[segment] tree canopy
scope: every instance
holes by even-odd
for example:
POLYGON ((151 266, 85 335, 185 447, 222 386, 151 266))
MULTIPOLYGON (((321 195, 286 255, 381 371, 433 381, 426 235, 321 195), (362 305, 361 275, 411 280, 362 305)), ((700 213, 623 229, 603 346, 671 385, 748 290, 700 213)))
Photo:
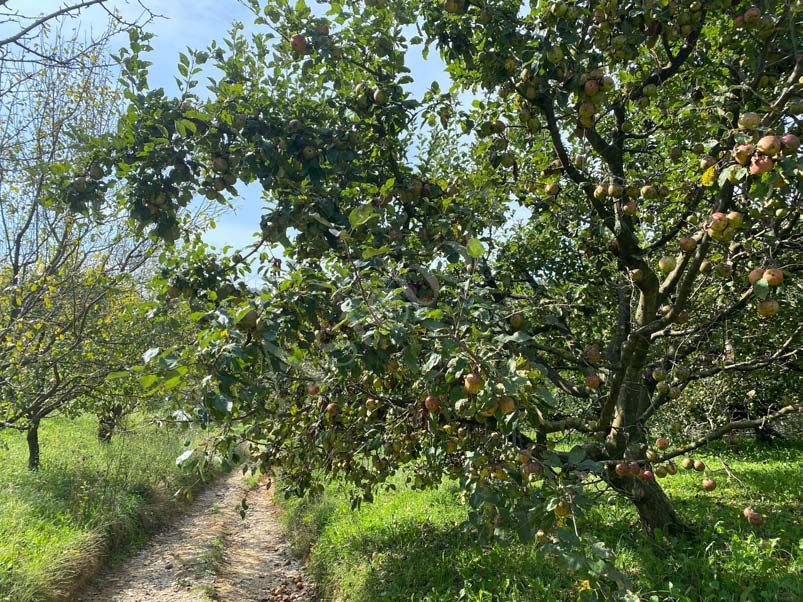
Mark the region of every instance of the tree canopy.
MULTIPOLYGON (((136 36, 121 57, 130 105, 120 125, 91 159, 126 185, 125 203, 143 231, 169 242, 182 241, 181 212, 197 194, 224 203, 244 184, 261 184, 265 208, 253 245, 222 258, 186 239, 164 275, 164 297, 186 301, 204 328, 196 346, 183 350, 189 378, 203 377, 202 412, 226 425, 221 444, 250 441, 255 461, 278 470, 289 489, 314 490, 322 474, 353 482, 362 500, 402 466, 417 486, 428 487, 450 474, 464 487, 476 526, 487 536, 511 526, 523 539, 554 531, 558 548, 576 541, 571 519, 606 488, 632 499, 647 529, 682 530, 682 523, 655 479, 678 469, 672 460, 730 432, 801 412, 798 400, 766 407, 766 415, 718 419, 707 433, 666 435, 661 419, 683 405, 686 386, 724 374, 756 373, 800 383, 801 165, 799 155, 803 57, 799 52, 801 9, 796 3, 667 0, 547 2, 476 1, 336 1, 315 12, 304 3, 252 2, 257 32, 247 37, 236 25, 223 44, 182 54, 178 68, 181 90, 175 98, 147 87, 147 37, 136 36), (407 66, 410 55, 437 51, 445 61, 450 81, 414 96, 411 84, 424 77, 407 66), (577 445, 570 451, 551 450, 550 434, 571 433, 577 445), (204 95, 197 92, 199 74, 216 68, 204 95), (242 280, 255 269, 264 285, 250 290, 242 280)), ((77 186, 90 164, 65 175, 63 203, 89 211, 96 184, 77 186)))

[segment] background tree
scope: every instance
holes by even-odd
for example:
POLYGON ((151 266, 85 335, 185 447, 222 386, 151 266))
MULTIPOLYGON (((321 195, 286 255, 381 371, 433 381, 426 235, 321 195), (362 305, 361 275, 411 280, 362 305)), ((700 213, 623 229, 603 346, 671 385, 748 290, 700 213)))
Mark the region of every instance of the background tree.
MULTIPOLYGON (((303 5, 251 3, 263 29, 248 40, 236 26, 225 46, 182 56, 178 72, 187 79, 178 99, 149 90, 137 39, 125 59, 132 106, 117 134, 96 156, 128 183, 130 215, 168 241, 182 237, 175 215, 197 192, 222 202, 242 183, 260 182, 266 193, 260 240, 248 252, 261 260, 266 290, 248 299, 233 292, 246 269, 243 252, 223 262, 195 254, 165 291, 191 299, 208 328, 191 354, 205 379, 207 412, 229 426, 224 440, 252 440, 257 461, 280 471, 288 488, 303 492, 318 487, 316 468, 354 483, 363 498, 403 465, 416 486, 430 487, 447 474, 459 479, 483 534, 513 525, 523 538, 554 531, 558 548, 576 543, 573 516, 606 487, 632 500, 647 530, 682 530, 682 521, 654 478, 677 470, 672 460, 730 432, 800 412, 796 401, 759 418, 725 422, 694 440, 670 441, 650 429, 657 411, 671 411, 690 382, 771 367, 785 378, 800 355, 800 289, 795 280, 801 264, 799 129, 802 58, 797 52, 800 10, 793 2, 585 2, 540 3, 524 10, 517 1, 334 2, 325 20, 303 5), (441 51, 453 83, 448 92, 437 85, 413 99, 405 56, 421 43, 441 51), (210 82, 211 100, 202 101, 194 91, 196 75, 211 58, 221 74, 210 82), (581 441, 569 452, 550 450, 549 435, 572 432, 581 441), (271 261, 266 243, 283 243, 287 267, 271 261), (476 95, 470 107, 456 101, 461 91, 476 95), (528 219, 510 219, 518 206, 528 219)), ((64 199, 86 199, 74 186, 67 186, 64 199)))
POLYGON ((0 63, 0 81, 10 82, 0 101, 0 239, 2 254, 0 265, 0 427, 27 431, 31 469, 39 465, 38 427, 42 419, 82 399, 84 408, 100 395, 108 399, 122 382, 107 385, 106 376, 138 362, 149 343, 148 329, 140 329, 144 319, 142 284, 136 279, 144 278, 148 261, 155 249, 151 242, 134 239, 125 215, 114 208, 111 192, 99 181, 104 175, 100 166, 84 164, 82 175, 73 179, 73 185, 96 192, 96 216, 93 221, 53 207, 53 184, 65 170, 83 161, 81 147, 88 137, 103 134, 114 123, 120 96, 108 67, 103 64, 104 45, 91 44, 91 53, 78 33, 64 35, 57 26, 55 35, 43 32, 38 40, 26 39, 19 56, 6 55, 0 63), (32 69, 24 57, 39 57, 47 48, 49 65, 32 69))

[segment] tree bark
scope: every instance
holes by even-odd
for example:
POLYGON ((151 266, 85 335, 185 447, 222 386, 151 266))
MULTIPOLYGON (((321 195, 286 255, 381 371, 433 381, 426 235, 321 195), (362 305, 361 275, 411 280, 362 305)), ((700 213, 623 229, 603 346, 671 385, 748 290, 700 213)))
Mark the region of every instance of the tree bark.
POLYGON ((28 466, 29 470, 34 471, 40 467, 39 427, 40 423, 39 419, 36 419, 31 422, 26 434, 28 449, 28 466))
POLYGON ((653 481, 646 481, 636 478, 631 478, 630 489, 631 499, 638 512, 641 523, 649 534, 659 530, 670 535, 682 534, 686 529, 673 507, 671 502, 659 484, 653 481))
MULTIPOLYGON (((646 430, 639 418, 646 407, 651 402, 643 372, 646 362, 648 344, 645 339, 634 339, 631 343, 628 363, 622 369, 627 371, 623 379, 616 406, 615 415, 611 430, 608 435, 606 448, 610 458, 632 461, 639 461, 643 464, 646 454, 646 430)), ((675 511, 670 500, 657 482, 645 480, 638 477, 617 477, 614 472, 611 476, 611 483, 621 492, 628 496, 637 509, 642 526, 649 533, 660 531, 670 534, 679 534, 685 532, 686 528, 675 511)))

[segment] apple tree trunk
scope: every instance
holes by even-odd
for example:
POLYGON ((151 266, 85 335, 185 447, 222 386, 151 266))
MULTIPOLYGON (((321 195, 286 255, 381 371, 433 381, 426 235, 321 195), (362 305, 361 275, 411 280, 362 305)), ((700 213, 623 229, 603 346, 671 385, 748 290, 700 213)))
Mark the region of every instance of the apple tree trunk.
MULTIPOLYGON (((648 337, 630 337, 623 354, 621 385, 615 398, 615 408, 606 447, 610 458, 644 462, 646 455, 647 429, 641 418, 650 403, 651 394, 644 377, 650 343, 648 337)), ((653 480, 645 480, 638 477, 617 477, 614 472, 610 477, 611 484, 635 505, 642 525, 647 532, 662 531, 668 534, 679 534, 687 529, 674 509, 670 500, 659 484, 653 480)))
POLYGON ((659 484, 654 481, 645 481, 638 478, 629 477, 629 482, 624 484, 623 488, 637 509, 642 526, 649 533, 660 531, 672 535, 684 533, 686 529, 673 507, 671 502, 659 484))
POLYGON ((34 471, 40 467, 40 455, 39 432, 39 427, 40 423, 39 419, 34 419, 30 424, 26 434, 28 449, 28 469, 34 471))

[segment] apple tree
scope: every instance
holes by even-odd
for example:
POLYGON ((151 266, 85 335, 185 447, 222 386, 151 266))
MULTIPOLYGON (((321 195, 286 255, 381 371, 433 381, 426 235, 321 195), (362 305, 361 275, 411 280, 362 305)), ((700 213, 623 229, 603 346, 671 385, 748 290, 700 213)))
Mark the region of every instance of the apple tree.
MULTIPOLYGON (((680 531, 684 525, 655 477, 675 470, 672 459, 729 433, 801 412, 798 400, 755 418, 721 420, 692 440, 669 440, 653 424, 683 400, 685 386, 727 373, 757 372, 793 380, 800 370, 801 168, 798 151, 801 109, 800 7, 797 3, 666 0, 549 2, 336 0, 315 13, 303 3, 253 2, 256 33, 234 26, 225 44, 181 55, 178 97, 147 88, 146 40, 137 38, 122 58, 130 106, 116 134, 104 142, 95 159, 126 184, 129 213, 152 236, 174 241, 183 237, 176 215, 198 193, 223 203, 249 183, 262 188, 264 208, 254 244, 225 259, 195 247, 166 274, 165 295, 190 303, 205 332, 186 356, 192 378, 203 378, 203 410, 225 425, 222 443, 253 442, 254 460, 279 471, 288 490, 317 490, 321 476, 347 479, 363 500, 403 466, 415 487, 431 487, 447 475, 460 481, 472 510, 471 519, 485 535, 512 525, 523 538, 539 537, 573 520, 604 488, 631 499, 646 530, 680 531), (407 66, 411 58, 437 51, 446 64, 448 84, 407 66), (558 451, 550 443, 559 434, 572 434, 576 446, 558 451), (263 284, 255 291, 242 285, 249 270, 256 270, 263 284), (206 93, 197 93, 199 73, 215 68, 206 93)), ((67 184, 64 197, 81 209, 86 195, 67 184)), ((574 530, 557 529, 568 542, 574 530)))
MULTIPOLYGON (((173 317, 159 313, 152 321, 145 318, 151 309, 144 300, 148 269, 159 250, 151 241, 134 236, 125 212, 113 202, 115 189, 99 182, 105 175, 100 164, 86 165, 86 172, 70 178, 73 186, 93 195, 97 214, 93 220, 66 210, 55 201, 61 180, 83 159, 82 149, 86 138, 106 133, 116 121, 121 92, 107 63, 106 47, 118 23, 92 39, 76 32, 64 33, 67 27, 60 13, 47 18, 52 30, 36 25, 33 40, 25 35, 0 44, 0 81, 4 82, 0 105, 0 430, 16 430, 27 434, 30 469, 38 468, 40 461, 39 426, 50 415, 90 411, 114 415, 141 400, 137 376, 126 369, 141 362, 142 353, 154 345, 173 317)), ((172 340, 182 330, 171 325, 168 330, 172 340)))

